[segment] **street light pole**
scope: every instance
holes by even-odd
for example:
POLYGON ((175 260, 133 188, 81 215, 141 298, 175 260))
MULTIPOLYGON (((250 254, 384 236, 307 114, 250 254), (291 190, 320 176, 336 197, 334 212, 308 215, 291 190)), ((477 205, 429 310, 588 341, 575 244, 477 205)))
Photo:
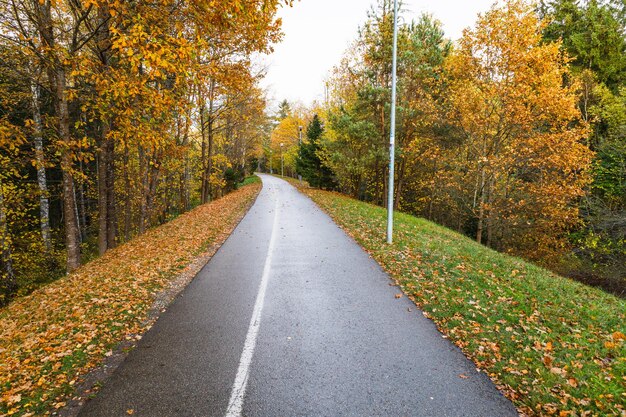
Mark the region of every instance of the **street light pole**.
POLYGON ((283 143, 280 143, 281 157, 281 177, 284 177, 284 166, 283 149, 283 143))
MULTIPOLYGON (((298 126, 299 134, 299 154, 301 157, 302 153, 302 134, 303 126, 298 126)), ((302 175, 300 174, 298 174, 298 178, 301 185, 302 183, 302 175)))
POLYGON ((393 242, 393 219, 394 197, 395 158, 395 144, 396 112, 396 94, 397 72, 397 49, 398 27, 398 0, 394 0, 394 23, 393 46, 392 73, 392 87, 391 110, 390 143, 389 150, 390 154, 388 195, 387 208, 388 212, 387 225, 387 243, 390 244, 393 242))

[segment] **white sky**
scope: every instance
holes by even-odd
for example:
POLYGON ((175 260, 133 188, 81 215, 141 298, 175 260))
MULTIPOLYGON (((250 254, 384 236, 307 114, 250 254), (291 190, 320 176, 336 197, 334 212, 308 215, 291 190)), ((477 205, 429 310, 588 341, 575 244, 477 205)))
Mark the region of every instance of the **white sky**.
MULTIPOLYGON (((284 37, 282 42, 274 46, 275 52, 263 61, 268 68, 267 76, 261 85, 267 88, 274 105, 283 99, 308 105, 323 98, 324 80, 334 65, 338 64, 349 43, 356 39, 358 28, 365 22, 369 8, 377 0, 298 0, 291 9, 286 7, 279 12, 283 20, 284 37)), ((488 10, 496 0, 403 0, 406 11, 403 16, 406 21, 417 19, 422 12, 429 13, 442 22, 447 37, 454 40, 460 37, 464 28, 474 25, 477 15, 488 10)))

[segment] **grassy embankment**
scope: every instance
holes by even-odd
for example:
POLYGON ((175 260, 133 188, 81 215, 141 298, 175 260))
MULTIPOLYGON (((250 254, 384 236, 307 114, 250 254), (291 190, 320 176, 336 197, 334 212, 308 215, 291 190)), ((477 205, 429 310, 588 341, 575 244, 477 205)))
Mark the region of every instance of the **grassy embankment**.
POLYGON ((396 280, 403 290, 479 368, 487 373, 505 395, 526 415, 593 416, 626 416, 626 301, 562 277, 520 259, 493 251, 460 234, 422 219, 402 214, 396 214, 394 245, 385 244, 386 211, 382 208, 357 201, 339 194, 299 187, 326 211, 396 280))
POLYGON ((154 315, 153 306, 158 296, 175 285, 180 285, 180 277, 186 274, 191 277, 225 240, 255 199, 261 187, 260 180, 248 180, 242 188, 218 200, 199 207, 107 253, 103 256, 83 266, 74 273, 37 290, 28 296, 16 300, 0 311, 0 415, 31 416, 48 415, 50 409, 63 407, 85 374, 99 365, 121 341, 138 339, 149 327, 154 315))

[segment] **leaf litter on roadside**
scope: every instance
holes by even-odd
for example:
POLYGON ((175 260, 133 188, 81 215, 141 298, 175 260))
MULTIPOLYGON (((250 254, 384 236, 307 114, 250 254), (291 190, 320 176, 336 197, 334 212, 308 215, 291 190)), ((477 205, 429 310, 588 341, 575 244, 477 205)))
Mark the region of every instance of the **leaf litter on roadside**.
POLYGON ((84 373, 95 367, 106 357, 112 354, 112 348, 123 340, 138 340, 149 325, 144 321, 158 293, 165 289, 173 278, 184 269, 199 255, 223 242, 244 214, 260 190, 260 183, 256 182, 211 203, 200 206, 170 222, 155 228, 82 267, 75 272, 16 301, 0 311, 0 386, 2 390, 0 401, 0 416, 17 416, 48 415, 50 409, 61 408, 84 373))

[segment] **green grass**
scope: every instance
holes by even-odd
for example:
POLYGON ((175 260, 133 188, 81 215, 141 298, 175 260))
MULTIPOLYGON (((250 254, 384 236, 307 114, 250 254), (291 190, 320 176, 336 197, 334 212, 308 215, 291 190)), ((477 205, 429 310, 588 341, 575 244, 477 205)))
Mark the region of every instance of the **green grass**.
POLYGON ((237 187, 239 187, 237 188, 244 186, 261 182, 261 180, 258 176, 254 175, 246 177, 237 187))
POLYGON ((520 259, 499 253, 478 244, 464 236, 422 219, 403 214, 396 214, 394 245, 385 244, 386 211, 382 208, 357 201, 338 194, 301 188, 326 211, 396 280, 403 290, 478 367, 486 372, 506 396, 526 415, 624 416, 626 407, 626 301, 562 277, 520 259))

